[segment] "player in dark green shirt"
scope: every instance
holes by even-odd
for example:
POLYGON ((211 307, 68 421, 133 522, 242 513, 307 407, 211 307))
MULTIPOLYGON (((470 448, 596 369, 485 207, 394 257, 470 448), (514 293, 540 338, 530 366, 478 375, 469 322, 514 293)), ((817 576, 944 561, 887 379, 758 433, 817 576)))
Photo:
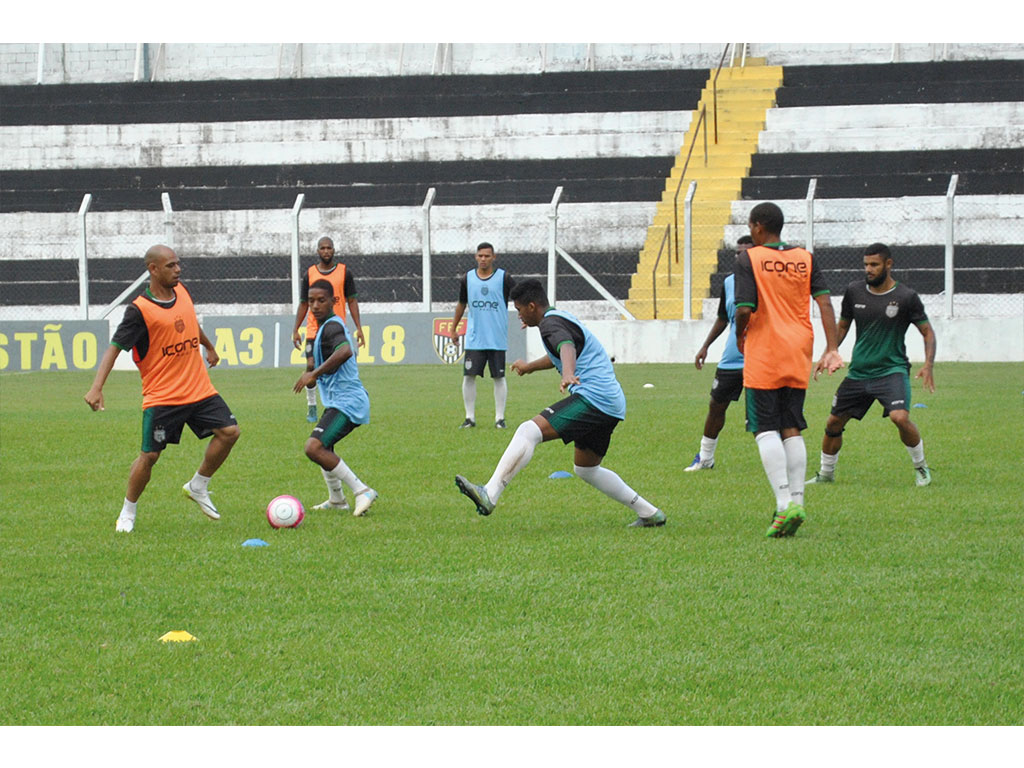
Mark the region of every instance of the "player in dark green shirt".
POLYGON ((866 247, 864 255, 865 281, 851 282, 844 293, 838 325, 839 344, 845 339, 852 323, 856 323, 857 334, 848 375, 837 390, 822 442, 820 471, 808 483, 833 483, 844 428, 850 418, 862 419, 876 399, 883 405, 883 417, 888 416, 896 426, 913 463, 917 486, 927 486, 931 481, 930 471, 925 460, 923 444, 919 430, 909 417, 910 397, 910 363, 906 355, 905 336, 908 327, 913 323, 923 335, 926 361, 917 375, 929 392, 934 392, 933 367, 936 348, 936 338, 918 294, 894 280, 891 274, 893 263, 890 249, 881 242, 866 247))

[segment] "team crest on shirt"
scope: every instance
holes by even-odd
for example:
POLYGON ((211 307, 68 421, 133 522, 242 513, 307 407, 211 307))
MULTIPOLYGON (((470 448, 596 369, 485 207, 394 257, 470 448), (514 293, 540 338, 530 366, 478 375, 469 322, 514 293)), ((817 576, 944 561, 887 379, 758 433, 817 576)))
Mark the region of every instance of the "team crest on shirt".
POLYGON ((180 333, 184 332, 185 328, 185 324, 182 318, 179 316, 175 318, 174 327, 176 332, 180 333))
POLYGON ((888 318, 893 318, 897 316, 899 309, 898 303, 891 303, 886 306, 885 313, 888 318))
POLYGON ((461 359, 465 351, 465 336, 467 321, 465 317, 461 320, 456 330, 457 336, 453 340, 450 335, 452 324, 451 318, 433 318, 433 343, 435 351, 440 359, 447 364, 454 364, 461 359))

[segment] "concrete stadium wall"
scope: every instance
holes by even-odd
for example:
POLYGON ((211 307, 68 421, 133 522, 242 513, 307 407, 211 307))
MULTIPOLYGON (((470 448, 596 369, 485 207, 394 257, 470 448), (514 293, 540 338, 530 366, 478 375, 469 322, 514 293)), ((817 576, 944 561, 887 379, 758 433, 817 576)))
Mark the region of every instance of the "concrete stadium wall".
MULTIPOLYGON (((204 43, 200 44, 146 44, 143 79, 180 80, 235 78, 317 77, 362 75, 431 74, 444 71, 454 74, 501 74, 576 71, 591 67, 596 70, 702 68, 718 66, 725 43, 599 43, 589 47, 586 43, 518 44, 453 44, 447 63, 436 44, 338 44, 204 43)), ((747 55, 767 58, 769 65, 810 65, 826 63, 874 63, 1005 58, 1024 58, 1024 45, 1014 44, 843 43, 751 43, 747 55)), ((66 43, 45 45, 43 83, 124 81, 133 79, 137 43, 66 43)), ((39 43, 0 43, 0 84, 29 84, 37 81, 39 43)))

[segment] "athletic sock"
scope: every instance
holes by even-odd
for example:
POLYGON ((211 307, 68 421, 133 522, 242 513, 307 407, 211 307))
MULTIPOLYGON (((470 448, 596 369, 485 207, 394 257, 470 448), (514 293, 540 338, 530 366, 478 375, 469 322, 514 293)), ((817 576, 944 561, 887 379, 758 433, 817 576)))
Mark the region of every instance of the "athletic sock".
POLYGON ((505 410, 507 398, 507 380, 504 376, 493 380, 494 384, 495 421, 503 420, 505 416, 505 410))
POLYGON ((766 431, 756 435, 755 439, 757 443, 763 467, 776 499, 776 507, 779 512, 785 510, 792 499, 790 495, 786 452, 779 432, 773 431, 766 431))
POLYGON ((122 505, 121 515, 134 519, 137 511, 137 502, 132 502, 125 498, 122 505))
POLYGON ((805 441, 800 434, 783 440, 783 447, 785 451, 789 484, 789 493, 793 502, 802 506, 804 502, 805 479, 807 468, 807 457, 805 441))
POLYGON ((311 407, 316 406, 316 389, 315 385, 312 387, 307 387, 306 389, 307 405, 311 407))
POLYGON ((321 471, 329 492, 329 501, 332 503, 341 503, 345 501, 345 498, 342 485, 342 480, 331 471, 326 470, 321 467, 321 471))
POLYGON ((632 489, 613 471, 599 465, 591 467, 573 466, 576 475, 609 497, 636 511, 637 515, 642 518, 649 518, 658 510, 632 489))
POLYGON ((905 446, 912 461, 915 468, 918 468, 926 466, 924 452, 923 439, 915 446, 905 446))
POLYGON ((334 477, 343 482, 355 493, 363 492, 367 487, 354 473, 340 457, 338 464, 330 472, 334 477))
POLYGON ((536 448, 543 440, 542 432, 535 422, 531 421, 522 422, 517 429, 497 465, 491 478, 485 487, 488 497, 492 503, 496 503, 508 484, 520 470, 528 464, 536 448))
POLYGON ((718 438, 711 438, 703 436, 701 440, 701 443, 699 455, 702 463, 709 463, 713 461, 718 438))
POLYGON ((833 455, 821 452, 820 457, 820 474, 827 475, 834 475, 838 460, 839 452, 833 455))
POLYGON ((199 492, 208 492, 208 488, 210 480, 210 477, 203 476, 197 471, 189 483, 192 490, 199 492))
POLYGON ((463 376, 462 391, 463 395, 466 418, 475 421, 476 380, 476 376, 463 376))

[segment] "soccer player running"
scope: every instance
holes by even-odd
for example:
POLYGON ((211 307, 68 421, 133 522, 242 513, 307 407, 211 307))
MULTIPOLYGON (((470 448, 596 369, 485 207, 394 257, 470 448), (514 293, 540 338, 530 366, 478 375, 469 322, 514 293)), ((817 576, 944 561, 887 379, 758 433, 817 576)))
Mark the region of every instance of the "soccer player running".
POLYGON ((506 429, 505 412, 507 397, 507 382, 505 376, 505 357, 508 346, 508 303, 514 280, 504 269, 494 268, 495 254, 491 243, 483 242, 477 246, 475 258, 478 265, 461 277, 459 297, 450 334, 457 341, 457 327, 468 308, 467 330, 465 336, 465 362, 462 389, 466 418, 459 428, 475 428, 476 378, 483 377, 485 364, 489 369, 494 386, 495 428, 506 429))
MULTIPOLYGON (((312 370, 314 365, 312 349, 313 341, 317 331, 317 321, 309 309, 307 297, 310 285, 317 280, 324 279, 332 284, 334 293, 335 310, 344 324, 346 312, 345 307, 347 302, 356 330, 356 335, 359 346, 365 345, 353 275, 344 263, 335 261, 335 250, 333 240, 326 236, 320 238, 317 245, 318 263, 310 266, 302 278, 299 294, 301 298, 297 311, 292 337, 296 350, 301 348, 300 327, 306 321, 305 354, 307 361, 307 371, 312 370)), ((316 393, 316 385, 312 383, 306 391, 307 401, 307 421, 314 424, 317 420, 316 393)))
POLYGON ((813 334, 809 309, 811 296, 818 303, 827 346, 814 371, 815 378, 826 368, 830 374, 843 365, 839 355, 835 318, 827 286, 810 252, 780 241, 784 220, 782 210, 773 203, 760 203, 752 209, 747 222, 754 245, 737 255, 735 268, 736 332, 739 351, 744 355, 747 431, 754 433, 763 466, 775 496, 777 510, 765 535, 772 538, 793 535, 806 518, 803 502, 806 467, 806 448, 800 432, 806 428, 803 406, 812 366, 813 334))
POLYGON ((546 408, 534 418, 519 425, 488 483, 483 486, 473 484, 461 475, 456 475, 455 482, 460 491, 473 501, 480 515, 491 515, 504 490, 518 472, 526 466, 540 443, 559 438, 565 443, 575 442, 574 467, 576 475, 608 496, 635 511, 638 517, 629 527, 652 527, 665 525, 666 515, 633 490, 614 472, 600 466, 609 446, 612 433, 619 422, 625 418, 626 401, 607 354, 601 344, 579 320, 570 314, 550 306, 544 288, 537 279, 528 279, 516 285, 510 293, 519 316, 525 326, 539 328, 547 355, 531 362, 516 360, 511 367, 520 376, 554 367, 561 375, 560 392, 569 391, 570 396, 546 408))
POLYGON ((329 498, 312 508, 318 510, 334 509, 347 510, 349 506, 344 493, 343 484, 350 488, 356 498, 352 515, 363 516, 378 496, 377 492, 362 482, 333 450, 334 445, 360 425, 369 423, 370 405, 368 395, 359 378, 358 367, 350 335, 343 321, 334 313, 335 301, 334 287, 329 280, 317 280, 308 289, 307 297, 310 313, 316 318, 318 331, 311 343, 314 367, 302 374, 293 387, 295 394, 315 384, 326 409, 305 445, 305 455, 320 467, 329 492, 329 498))
POLYGON ((190 294, 180 282, 181 264, 174 250, 162 245, 154 245, 145 253, 145 263, 150 276, 148 288, 129 305, 99 365, 92 386, 83 398, 93 411, 104 411, 103 387, 120 352, 129 349, 142 378, 143 410, 141 451, 131 468, 123 505, 115 526, 116 532, 131 533, 136 520, 138 500, 149 482, 152 470, 166 445, 178 443, 186 423, 200 440, 212 436, 197 472, 182 490, 209 518, 217 520, 220 516, 208 493, 210 479, 227 457, 240 434, 236 419, 213 385, 198 351, 202 345, 209 366, 216 366, 220 358, 199 324, 190 294))
MULTIPOLYGON (((715 452, 720 431, 724 426, 726 412, 730 403, 738 400, 743 390, 743 356, 737 348, 735 325, 735 277, 731 273, 724 280, 716 319, 695 359, 695 368, 702 370, 710 346, 727 327, 729 331, 724 351, 717 366, 710 395, 710 400, 700 447, 692 462, 684 471, 711 469, 715 466, 715 452)), ((737 252, 741 252, 754 243, 748 234, 737 239, 737 252)))
POLYGON ((917 486, 928 486, 932 476, 925 460, 923 443, 918 427, 909 419, 910 387, 909 373, 911 366, 905 349, 905 336, 909 324, 915 324, 924 338, 925 362, 917 375, 929 392, 934 392, 933 366, 936 352, 936 338, 918 293, 894 280, 891 274, 893 261, 890 249, 883 243, 874 243, 865 248, 863 259, 866 280, 851 282, 844 292, 838 326, 838 342, 843 343, 852 323, 856 323, 856 339, 848 374, 837 390, 822 442, 820 470, 808 483, 833 483, 844 429, 850 417, 861 420, 876 399, 883 407, 883 417, 888 416, 896 426, 911 458, 917 486))

